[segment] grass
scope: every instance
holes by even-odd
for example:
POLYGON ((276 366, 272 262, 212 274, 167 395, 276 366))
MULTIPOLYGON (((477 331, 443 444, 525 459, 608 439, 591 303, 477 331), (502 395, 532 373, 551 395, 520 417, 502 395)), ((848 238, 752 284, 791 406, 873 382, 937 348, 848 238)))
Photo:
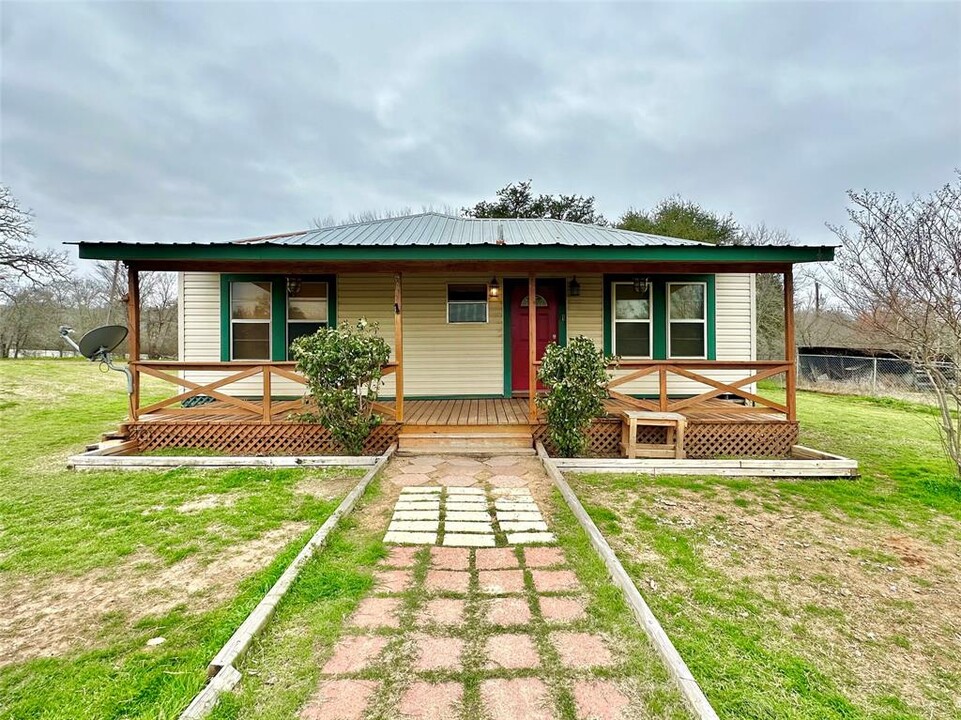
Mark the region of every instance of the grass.
MULTIPOLYGON (((0 423, 4 440, 0 447, 0 598, 13 622, 0 630, 0 718, 175 718, 204 681, 206 664, 307 539, 330 514, 360 471, 240 469, 224 471, 175 470, 163 472, 77 472, 65 470, 65 459, 118 424, 127 411, 123 377, 115 373, 102 374, 90 363, 68 360, 0 360, 0 423), (164 644, 147 648, 147 639, 163 636, 164 644)), ((160 386, 146 383, 143 390, 146 400, 159 396, 160 386)))
POLYGON ((961 610, 952 600, 961 584, 956 558, 961 547, 961 486, 943 455, 932 409, 907 403, 801 393, 798 402, 803 444, 859 459, 863 475, 858 479, 816 481, 593 475, 573 475, 571 481, 592 517, 612 543, 722 718, 902 718, 961 717, 961 666, 956 649, 956 626, 961 610))

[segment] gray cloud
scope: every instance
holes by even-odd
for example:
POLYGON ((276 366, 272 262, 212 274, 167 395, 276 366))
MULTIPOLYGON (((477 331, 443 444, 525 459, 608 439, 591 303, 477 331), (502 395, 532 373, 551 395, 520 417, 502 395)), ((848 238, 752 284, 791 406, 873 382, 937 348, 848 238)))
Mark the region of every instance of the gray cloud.
POLYGON ((748 223, 767 221, 811 242, 829 238, 823 222, 843 220, 846 188, 867 187, 921 194, 948 180, 961 158, 961 4, 877 3, 544 4, 6 3, 2 15, 0 176, 36 214, 41 243, 101 239, 216 240, 303 228, 315 217, 408 206, 461 206, 489 196, 504 183, 532 176, 538 191, 592 193, 609 218, 676 192, 748 223))

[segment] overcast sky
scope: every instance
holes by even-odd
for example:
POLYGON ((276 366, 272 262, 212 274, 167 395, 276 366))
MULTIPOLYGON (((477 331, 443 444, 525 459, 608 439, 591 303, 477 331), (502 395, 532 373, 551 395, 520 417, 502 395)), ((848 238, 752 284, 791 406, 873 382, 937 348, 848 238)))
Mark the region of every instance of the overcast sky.
POLYGON ((2 3, 1 178, 34 213, 40 243, 82 240, 223 240, 306 228, 314 218, 371 210, 471 205, 512 180, 534 178, 536 191, 591 194, 609 219, 676 193, 747 224, 766 221, 809 243, 832 239, 823 223, 842 221, 848 187, 925 193, 950 180, 961 161, 961 3, 482 4, 162 3, 2 3))

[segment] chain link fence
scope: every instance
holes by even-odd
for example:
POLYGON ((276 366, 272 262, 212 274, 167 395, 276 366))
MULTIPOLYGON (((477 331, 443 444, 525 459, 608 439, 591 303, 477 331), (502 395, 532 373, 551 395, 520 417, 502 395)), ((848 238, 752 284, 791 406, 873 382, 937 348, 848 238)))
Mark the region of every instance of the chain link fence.
MULTIPOLYGON (((798 354, 798 388, 834 393, 887 397, 926 403, 935 403, 931 379, 923 367, 907 360, 897 358, 844 355, 798 354)), ((958 371, 957 366, 950 362, 937 363, 939 368, 949 379, 956 379, 958 371)))

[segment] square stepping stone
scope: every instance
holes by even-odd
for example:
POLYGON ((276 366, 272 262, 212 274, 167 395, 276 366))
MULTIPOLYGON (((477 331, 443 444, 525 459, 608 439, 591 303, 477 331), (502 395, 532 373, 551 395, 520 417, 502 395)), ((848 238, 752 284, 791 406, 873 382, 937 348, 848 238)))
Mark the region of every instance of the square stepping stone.
POLYGON ((569 623, 582 620, 586 615, 586 599, 578 597, 568 597, 540 596, 539 601, 541 613, 546 622, 569 623))
POLYGON ((403 569, 401 570, 378 570, 374 575, 374 590, 378 592, 398 593, 402 592, 408 588, 413 580, 413 571, 409 569, 403 569))
POLYGON ((418 681, 411 684, 401 697, 398 707, 399 715, 406 720, 458 720, 463 696, 463 687, 461 683, 455 682, 446 682, 434 683, 418 681))
POLYGON ((415 645, 414 660, 414 669, 418 671, 449 670, 458 670, 461 666, 461 655, 463 651, 464 640, 454 637, 443 637, 424 635, 416 635, 413 639, 415 645))
POLYGON ((540 512, 538 506, 533 501, 529 502, 522 502, 498 500, 494 502, 496 511, 518 512, 540 512))
POLYGON ((485 497, 485 489, 478 487, 450 487, 447 489, 448 497, 457 495, 462 496, 466 496, 470 495, 485 497))
POLYGON ((499 524, 502 531, 506 533, 535 532, 545 532, 549 529, 547 525, 544 521, 501 521, 499 524))
POLYGON ((488 512, 488 504, 485 500, 480 498, 476 499, 466 496, 448 497, 445 502, 445 506, 448 511, 452 510, 473 511, 479 511, 488 512))
POLYGON ((493 526, 490 521, 486 522, 471 522, 453 521, 445 520, 444 529, 446 533, 475 533, 494 534, 493 526))
POLYGON ((468 572, 462 571, 434 570, 432 569, 427 572, 425 584, 426 589, 431 592, 448 592, 466 594, 469 586, 469 581, 470 577, 468 572))
POLYGON ((393 547, 389 549, 387 557, 380 561, 382 565, 399 568, 410 568, 414 566, 416 559, 417 548, 409 547, 393 547))
POLYGON ((439 521, 440 517, 440 512, 437 508, 436 510, 401 510, 395 511, 392 517, 392 521, 411 521, 415 520, 420 521, 439 521))
POLYGON ((436 533, 439 528, 439 520, 397 520, 391 522, 388 528, 388 532, 429 532, 436 533))
POLYGON ((463 624, 466 604, 464 599, 436 598, 427 601, 417 615, 417 621, 420 626, 434 624, 448 626, 459 626, 463 624))
POLYGON ((486 620, 489 624, 501 626, 524 625, 530 621, 531 617, 530 609, 526 598, 505 597, 491 599, 486 608, 486 620))
POLYGON ((543 570, 537 569, 531 571, 534 587, 539 593, 572 591, 582 589, 575 574, 569 570, 543 570))
POLYGON ((444 534, 443 546, 456 547, 495 547, 495 538, 493 534, 466 534, 460 533, 444 534))
POLYGON ((323 667, 322 672, 329 675, 334 674, 356 673, 366 669, 375 663, 378 657, 387 645, 388 638, 380 635, 367 635, 363 636, 346 636, 340 639, 334 647, 333 653, 323 667))
POLYGON ((572 669, 583 669, 595 667, 609 667, 615 665, 613 657, 602 637, 588 633, 579 633, 557 632, 550 635, 551 641, 558 653, 561 663, 566 667, 572 669))
POLYGON ((367 680, 345 679, 343 680, 327 680, 320 683, 317 690, 308 701, 299 714, 300 720, 327 720, 334 718, 341 720, 362 720, 371 698, 380 686, 380 682, 367 680))
POLYGON ((529 488, 496 487, 491 489, 491 494, 497 497, 525 497, 529 498, 532 497, 529 488))
POLYGON ((401 607, 401 600, 397 598, 385 598, 369 597, 362 600, 350 620, 349 625, 353 627, 366 628, 397 628, 400 624, 398 614, 401 607))
POLYGON ((539 666, 540 660, 537 650, 530 636, 526 634, 502 634, 490 636, 486 644, 487 669, 495 670, 502 669, 527 669, 539 666))
POLYGON ((397 502, 394 508, 395 511, 416 511, 439 510, 440 506, 439 501, 406 501, 402 500, 397 502))
POLYGON ((532 547, 524 550, 525 565, 529 568, 543 568, 566 564, 566 558, 562 550, 558 548, 548 547, 532 547))
POLYGON ((477 522, 492 522, 492 516, 486 511, 466 511, 452 510, 448 507, 445 517, 446 521, 477 522))
POLYGON ((478 572, 478 579, 481 592, 489 594, 499 594, 518 593, 524 591, 524 579, 522 570, 487 570, 478 572))
POLYGON ((516 679, 495 679, 483 681, 480 687, 481 700, 490 720, 555 720, 556 716, 551 705, 550 695, 547 687, 543 681, 537 678, 518 678, 516 679))
POLYGON ((387 532, 384 538, 384 542, 389 544, 412 545, 434 545, 437 540, 437 533, 411 532, 387 532))
POLYGON ((494 549, 487 549, 477 550, 475 554, 475 562, 478 570, 511 569, 519 568, 519 562, 515 552, 512 548, 496 548, 494 549))
POLYGON ((433 547, 430 549, 431 563, 431 567, 435 569, 452 570, 461 570, 465 571, 469 569, 469 557, 470 551, 466 549, 454 548, 433 547))
POLYGON ((496 514, 498 522, 513 521, 523 521, 530 522, 543 521, 543 517, 539 511, 504 511, 498 510, 496 514))
POLYGON ((579 720, 627 720, 630 702, 627 696, 612 681, 598 680, 580 680, 574 682, 573 693, 575 702, 576 716, 579 720))
POLYGON ((508 533, 506 537, 508 544, 514 545, 537 544, 551 544, 556 543, 556 537, 551 532, 523 532, 519 533, 508 533))

